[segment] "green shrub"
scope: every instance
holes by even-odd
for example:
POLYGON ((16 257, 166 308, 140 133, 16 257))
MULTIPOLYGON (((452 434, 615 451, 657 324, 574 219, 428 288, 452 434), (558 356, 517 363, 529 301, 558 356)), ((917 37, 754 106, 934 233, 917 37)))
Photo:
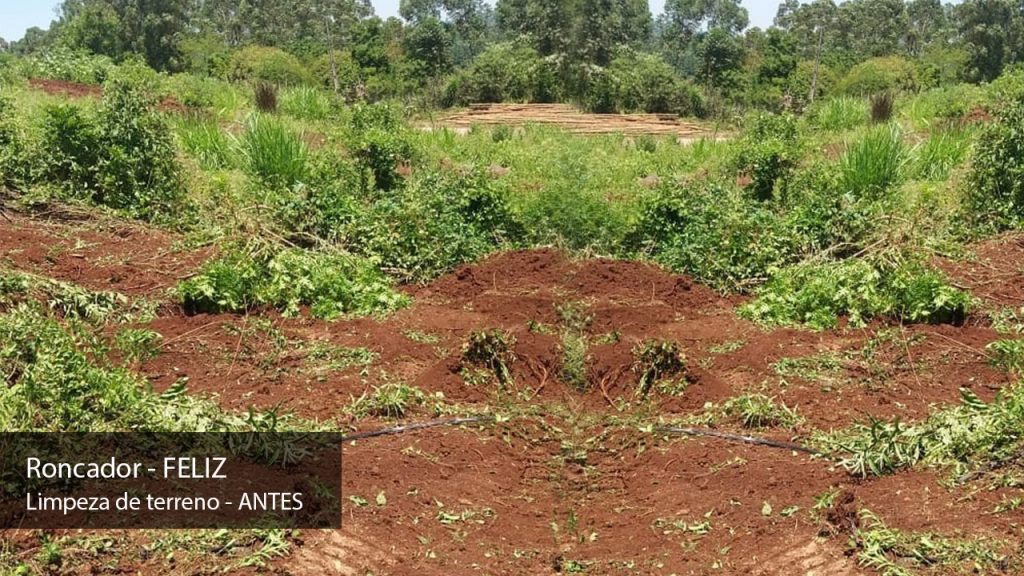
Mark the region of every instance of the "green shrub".
POLYGON ((302 306, 309 306, 312 316, 330 319, 345 315, 363 315, 388 312, 406 304, 406 298, 392 290, 389 283, 370 260, 338 252, 318 252, 299 249, 265 246, 261 248, 231 249, 225 255, 206 264, 198 275, 182 283, 177 290, 186 309, 191 312, 244 311, 257 306, 274 306, 287 315, 298 315, 302 306))
POLYGON ((949 285, 942 274, 914 261, 897 264, 859 259, 815 264, 803 264, 783 269, 757 291, 757 299, 741 308, 741 316, 763 324, 774 325, 805 324, 816 329, 833 328, 841 316, 846 316, 852 326, 862 326, 871 318, 887 316, 910 322, 955 323, 963 320, 971 304, 969 295, 949 285))
POLYGON ((310 155, 308 181, 288 188, 275 187, 262 189, 261 202, 269 207, 280 234, 298 244, 309 244, 311 238, 331 242, 342 240, 348 227, 357 219, 370 217, 367 213, 369 209, 360 201, 359 188, 361 183, 360 170, 352 160, 326 149, 310 155))
POLYGON ((902 169, 908 157, 898 126, 878 126, 870 130, 860 139, 850 144, 839 165, 840 175, 840 190, 857 198, 877 199, 882 197, 901 181, 902 169))
POLYGON ((99 191, 93 198, 101 204, 126 210, 135 215, 146 218, 169 213, 180 204, 183 190, 170 129, 161 115, 155 111, 153 94, 132 81, 118 76, 105 83, 103 100, 99 115, 100 137, 103 148, 99 158, 99 191))
POLYGON ((746 288, 768 276, 771 271, 793 259, 798 240, 773 211, 739 191, 714 184, 665 187, 646 196, 642 202, 640 218, 630 233, 626 243, 627 250, 647 256, 678 272, 686 273, 717 288, 734 290, 746 288))
POLYGON ((246 169, 268 186, 289 187, 304 180, 308 174, 308 150, 301 137, 293 133, 281 122, 270 116, 259 114, 252 114, 249 119, 246 131, 241 138, 240 144, 245 160, 246 169))
POLYGON ((817 65, 812 61, 800 61, 785 81, 786 93, 792 101, 793 109, 802 110, 810 104, 810 92, 814 84, 815 70, 817 70, 817 79, 815 101, 829 94, 833 93, 837 82, 836 75, 825 63, 817 65))
POLYGON ((970 113, 974 109, 982 104, 984 92, 980 87, 967 84, 936 88, 922 92, 911 97, 902 99, 900 107, 902 115, 910 119, 916 128, 921 129, 940 123, 951 124, 959 121, 970 113))
POLYGON ((869 59, 853 67, 839 83, 836 89, 845 94, 860 96, 865 96, 885 91, 911 91, 917 87, 916 70, 912 62, 897 56, 889 56, 869 59))
POLYGON ((705 116, 706 112, 702 93, 680 77, 672 67, 659 56, 622 48, 604 72, 600 74, 592 95, 588 95, 586 108, 596 112, 627 112, 672 113, 684 116, 705 116))
POLYGON ((408 129, 397 110, 386 104, 356 105, 352 111, 352 126, 349 138, 349 148, 352 152, 364 174, 364 190, 377 189, 383 191, 389 191, 397 187, 402 182, 398 170, 401 164, 410 162, 416 153, 409 138, 408 129))
POLYGON ((535 192, 523 194, 516 202, 526 228, 526 240, 533 245, 558 245, 573 249, 591 249, 603 253, 609 253, 617 249, 628 229, 628 208, 620 203, 608 201, 599 191, 589 189, 576 183, 548 185, 535 192))
POLYGON ((466 69, 451 78, 445 88, 443 103, 448 106, 462 106, 479 102, 545 102, 552 101, 558 97, 554 73, 551 64, 541 57, 533 48, 521 43, 498 43, 488 47, 472 61, 466 69))
POLYGON ((108 78, 115 67, 113 62, 108 56, 96 55, 83 51, 75 51, 62 46, 54 46, 29 57, 26 62, 27 67, 26 74, 31 77, 51 79, 88 84, 103 84, 108 78))
POLYGON ((24 155, 24 141, 16 121, 13 101, 5 92, 0 84, 0 186, 17 187, 19 182, 29 177, 28 170, 30 163, 25 161, 24 155))
POLYGON ((475 260, 522 237, 524 229, 509 207, 507 190, 480 169, 467 174, 429 174, 394 194, 375 200, 365 216, 354 221, 348 234, 349 241, 360 253, 379 258, 384 269, 404 280, 426 280, 448 271, 457 265, 475 260))
POLYGON ((739 143, 740 151, 735 162, 737 170, 751 179, 745 189, 757 200, 769 200, 773 198, 777 182, 785 186, 785 181, 797 164, 801 153, 795 116, 789 115, 776 115, 762 114, 749 123, 743 138, 739 143))
POLYGON ((991 82, 987 90, 988 109, 999 111, 1005 106, 1012 105, 1024 101, 1024 67, 1019 67, 1008 68, 1001 76, 991 82))
POLYGON ((190 74, 176 74, 166 79, 164 84, 169 93, 178 101, 184 105, 190 107, 207 109, 215 108, 224 101, 223 92, 235 92, 234 86, 222 80, 190 74))
POLYGON ((55 105, 45 109, 41 135, 42 148, 47 156, 40 163, 44 178, 53 182, 70 183, 85 196, 95 194, 99 189, 97 169, 102 148, 98 126, 93 119, 85 117, 79 108, 72 105, 55 105))
POLYGON ((48 108, 44 114, 40 144, 35 157, 26 159, 36 167, 32 178, 54 184, 70 195, 124 211, 134 216, 149 219, 170 213, 181 205, 183 189, 173 141, 166 122, 153 108, 155 102, 153 94, 133 80, 118 75, 106 83, 102 104, 97 114, 86 114, 77 108, 67 105, 48 108))
POLYGON ((966 206, 974 220, 984 227, 1000 229, 1020 226, 1024 219, 1024 132, 1021 128, 1024 123, 1024 98, 1000 110, 998 121, 986 126, 975 147, 966 200, 966 206))
POLYGON ((261 81, 284 85, 310 84, 315 83, 312 74, 301 64, 297 58, 279 48, 259 46, 247 46, 232 55, 228 64, 228 76, 230 80, 261 81))

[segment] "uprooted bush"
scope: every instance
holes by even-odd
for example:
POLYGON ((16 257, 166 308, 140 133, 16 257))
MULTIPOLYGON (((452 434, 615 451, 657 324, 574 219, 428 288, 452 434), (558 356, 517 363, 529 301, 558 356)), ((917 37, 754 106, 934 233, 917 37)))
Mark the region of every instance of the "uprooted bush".
POLYGON ((766 325, 785 325, 804 324, 816 329, 836 327, 840 316, 845 316, 852 326, 861 326, 874 317, 890 317, 913 323, 961 323, 973 302, 968 294, 950 285, 941 273, 928 267, 916 259, 870 257, 831 262, 799 264, 782 270, 757 291, 757 299, 741 308, 740 315, 766 325))
POLYGON ((118 431, 138 429, 172 431, 197 431, 220 430, 242 424, 242 419, 222 413, 215 405, 183 394, 183 386, 176 386, 163 395, 154 394, 143 378, 106 360, 105 351, 109 344, 94 334, 82 320, 57 317, 57 313, 36 302, 24 302, 0 315, 0 372, 6 376, 5 386, 0 387, 0 425, 5 430, 34 431, 118 431))
POLYGON ((203 312, 242 311, 261 306, 275 307, 287 315, 297 315, 305 305, 314 317, 330 319, 345 315, 364 315, 389 312, 406 304, 407 298, 393 290, 390 282, 369 259, 334 251, 315 251, 266 245, 231 247, 219 258, 207 263, 198 275, 180 284, 177 291, 187 311, 194 313, 203 312))
POLYGON ((993 402, 985 403, 971 390, 961 389, 962 404, 933 413, 926 421, 912 424, 874 419, 865 424, 857 424, 850 429, 838 431, 819 438, 820 445, 843 455, 840 464, 852 474, 858 476, 880 476, 921 464, 951 469, 957 477, 978 470, 994 470, 1019 457, 1022 446, 1019 431, 1024 424, 1024 386, 1015 385, 1002 390, 993 402))

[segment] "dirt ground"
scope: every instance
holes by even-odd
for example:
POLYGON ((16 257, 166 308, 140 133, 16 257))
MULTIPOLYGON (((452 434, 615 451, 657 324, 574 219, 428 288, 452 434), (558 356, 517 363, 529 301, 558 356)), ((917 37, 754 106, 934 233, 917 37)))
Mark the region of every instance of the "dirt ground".
POLYGON ((630 135, 676 135, 682 140, 691 140, 703 137, 712 138, 725 136, 715 132, 712 127, 682 120, 677 116, 669 114, 596 114, 584 113, 572 106, 564 104, 476 104, 465 110, 446 115, 434 121, 422 124, 426 128, 445 127, 458 131, 468 130, 474 126, 521 126, 527 124, 535 124, 556 126, 576 134, 599 134, 616 133, 630 135))
MULTIPOLYGON (((741 298, 725 297, 688 279, 642 263, 598 259, 576 260, 550 249, 503 253, 461 268, 425 286, 404 287, 415 303, 388 317, 329 322, 263 313, 188 316, 170 300, 168 289, 195 272, 211 251, 190 248, 175 234, 118 220, 9 213, 0 219, 0 265, 161 303, 149 327, 163 335, 161 354, 140 367, 158 391, 185 376, 191 393, 211 396, 230 410, 274 407, 362 432, 394 424, 383 419, 353 419, 344 408, 382 381, 404 382, 422 389, 427 398, 405 420, 477 413, 501 414, 497 422, 355 441, 345 444, 343 529, 306 532, 290 557, 271 565, 276 574, 659 574, 848 575, 873 573, 858 567, 847 546, 857 510, 867 508, 899 530, 1019 542, 1024 510, 991 513, 1004 497, 1021 497, 1020 488, 991 489, 981 484, 949 487, 942 471, 912 470, 881 478, 857 479, 824 458, 777 448, 651 432, 651 425, 688 422, 722 431, 788 441, 878 417, 914 420, 959 401, 959 388, 969 388, 987 402, 1011 379, 991 366, 984 346, 1000 338, 985 312, 1024 304, 1024 239, 1004 237, 978 245, 971 261, 941 263, 954 280, 982 299, 984 308, 959 327, 884 323, 819 332, 796 329, 765 330, 736 317, 741 298), (679 342, 686 359, 685 382, 640 399, 632 350, 648 339, 679 342), (472 331, 504 329, 515 341, 510 384, 468 380, 461 352, 472 331), (794 409, 801 419, 792 426, 750 429, 734 414, 704 419, 731 398, 753 391, 794 409), (561 380, 566 304, 584 312, 587 386, 581 389, 561 380), (373 352, 371 364, 341 368, 325 365, 314 351, 358 347, 373 352), (834 509, 813 512, 817 498, 831 491, 841 494, 834 509)), ((123 570, 142 573, 201 573, 202 560, 170 568, 154 559, 123 570)), ((81 566, 75 573, 108 573, 81 566)))

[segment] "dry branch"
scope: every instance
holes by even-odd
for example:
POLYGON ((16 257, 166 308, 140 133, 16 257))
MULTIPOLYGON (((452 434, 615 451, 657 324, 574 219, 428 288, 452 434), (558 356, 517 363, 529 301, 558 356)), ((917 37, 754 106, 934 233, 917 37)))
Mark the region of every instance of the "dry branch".
POLYGON ((456 426, 475 423, 489 423, 494 421, 493 416, 478 416, 476 417, 467 417, 435 420, 398 426, 376 430, 349 434, 342 437, 342 441, 348 441, 400 434, 427 429, 446 426, 456 426))
POLYGON ((728 433, 714 430, 697 428, 669 427, 658 427, 653 430, 658 433, 682 435, 697 437, 709 437, 728 441, 783 449, 819 456, 825 456, 823 452, 792 442, 781 441, 760 437, 750 436, 728 433))

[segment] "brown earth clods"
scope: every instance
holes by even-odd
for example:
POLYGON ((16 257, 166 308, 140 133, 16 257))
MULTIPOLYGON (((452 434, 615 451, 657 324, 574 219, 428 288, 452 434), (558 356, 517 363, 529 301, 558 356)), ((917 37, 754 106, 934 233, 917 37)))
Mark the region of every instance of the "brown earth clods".
MULTIPOLYGON (((685 574, 824 575, 867 574, 847 549, 861 509, 870 509, 893 528, 1018 542, 1024 511, 991 512, 1003 497, 1021 496, 1019 488, 947 488, 943 473, 916 469, 877 479, 856 479, 826 459, 790 451, 707 438, 678 438, 649 433, 647 425, 693 420, 742 393, 763 393, 792 408, 803 419, 791 428, 746 429, 738 416, 721 412, 713 425, 717 430, 788 440, 865 421, 868 416, 916 420, 938 407, 956 404, 963 386, 989 401, 1012 378, 990 366, 984 346, 1001 337, 979 316, 960 326, 902 326, 889 323, 819 332, 794 329, 765 330, 736 317, 740 302, 649 264, 601 259, 575 260, 553 249, 505 252, 460 268, 428 285, 403 288, 414 298, 412 306, 386 317, 329 322, 264 313, 187 316, 168 299, 148 327, 164 335, 161 354, 139 368, 159 390, 186 376, 191 394, 212 395, 229 410, 275 407, 361 431, 392 425, 383 419, 354 420, 344 408, 382 381, 403 382, 422 388, 427 400, 405 417, 410 422, 434 417, 434 404, 451 415, 490 411, 509 417, 494 424, 449 428, 349 442, 344 447, 343 529, 305 532, 290 556, 271 565, 277 574, 685 574), (678 342, 686 358, 685 386, 638 398, 633 349, 649 339, 678 342), (468 380, 462 349, 473 330, 504 330, 514 343, 511 384, 468 380), (562 380, 564 308, 574 302, 585 315, 587 389, 581 390, 562 380), (316 349, 364 347, 376 355, 370 366, 329 367, 316 349), (819 495, 838 490, 833 507, 811 514, 819 495)), ((72 222, 15 215, 0 219, 0 264, 93 288, 166 299, 166 290, 196 269, 211 252, 181 248, 173 234, 139 225, 95 220, 72 222)), ((977 261, 942 263, 947 272, 992 307, 1022 306, 1024 243, 1009 236, 977 246, 977 261)), ((204 558, 171 566, 152 558, 117 568, 134 573, 203 573, 204 558)), ((141 548, 145 536, 129 535, 128 540, 141 548)), ((94 573, 94 567, 80 566, 70 573, 94 573)))

